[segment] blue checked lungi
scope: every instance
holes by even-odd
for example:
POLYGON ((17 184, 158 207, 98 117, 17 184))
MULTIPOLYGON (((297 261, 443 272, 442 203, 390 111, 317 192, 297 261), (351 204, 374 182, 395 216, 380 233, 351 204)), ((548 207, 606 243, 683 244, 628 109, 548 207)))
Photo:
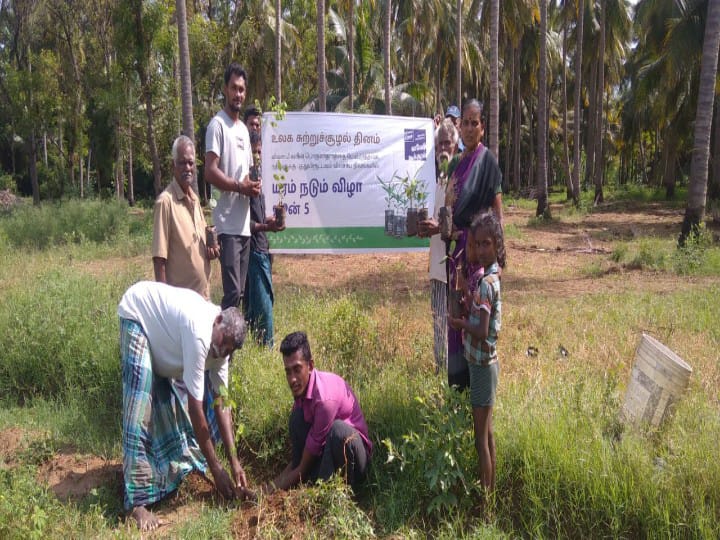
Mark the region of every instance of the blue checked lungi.
MULTIPOLYGON (((122 429, 124 496, 124 505, 127 512, 137 506, 144 506, 157 502, 177 488, 184 477, 195 468, 205 474, 207 468, 206 461, 196 440, 188 412, 187 394, 177 390, 170 379, 154 375, 152 371, 151 356, 148 340, 141 326, 135 321, 120 319, 120 339, 123 392, 123 424, 122 429)), ((210 380, 206 373, 204 399, 205 412, 213 443, 220 439, 216 416, 212 407, 213 395, 210 380)))
POLYGON ((251 251, 245 293, 245 307, 247 323, 255 332, 257 338, 264 345, 272 347, 274 334, 273 313, 274 294, 273 293, 271 263, 269 254, 257 251, 251 251))

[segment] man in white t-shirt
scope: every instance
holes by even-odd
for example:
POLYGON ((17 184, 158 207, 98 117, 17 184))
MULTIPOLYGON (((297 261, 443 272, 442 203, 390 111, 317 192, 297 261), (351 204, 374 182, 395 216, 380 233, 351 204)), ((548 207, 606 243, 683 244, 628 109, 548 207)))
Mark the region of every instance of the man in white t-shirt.
POLYGON ((225 106, 211 120, 206 130, 205 179, 222 192, 213 213, 213 221, 216 228, 221 249, 220 262, 223 288, 222 309, 240 306, 243 300, 250 250, 249 198, 261 194, 261 183, 250 179, 249 174, 252 158, 248 131, 240 114, 246 96, 247 86, 247 74, 238 63, 231 63, 225 71, 223 92, 225 97, 225 106))
POLYGON ((227 387, 230 355, 244 343, 246 327, 242 314, 235 306, 225 310, 205 300, 195 291, 158 282, 143 281, 129 287, 119 304, 123 397, 123 421, 122 436, 125 509, 142 531, 155 529, 160 523, 156 516, 146 508, 175 490, 186 475, 195 468, 204 473, 209 469, 221 497, 228 498, 243 495, 248 482, 235 449, 231 414, 219 398, 221 387, 227 387), (232 478, 221 464, 215 452, 215 443, 222 439, 231 467, 232 478), (179 394, 171 383, 173 379, 181 380, 187 389, 187 394, 179 394))

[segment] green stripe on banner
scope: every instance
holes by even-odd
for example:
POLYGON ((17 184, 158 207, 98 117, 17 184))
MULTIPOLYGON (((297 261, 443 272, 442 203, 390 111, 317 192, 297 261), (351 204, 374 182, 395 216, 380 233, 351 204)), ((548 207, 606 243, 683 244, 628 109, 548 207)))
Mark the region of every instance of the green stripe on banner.
POLYGON ((429 239, 405 236, 400 238, 385 235, 384 227, 339 227, 335 228, 291 228, 273 235, 270 238, 272 250, 289 249, 347 249, 425 248, 429 247, 429 239))

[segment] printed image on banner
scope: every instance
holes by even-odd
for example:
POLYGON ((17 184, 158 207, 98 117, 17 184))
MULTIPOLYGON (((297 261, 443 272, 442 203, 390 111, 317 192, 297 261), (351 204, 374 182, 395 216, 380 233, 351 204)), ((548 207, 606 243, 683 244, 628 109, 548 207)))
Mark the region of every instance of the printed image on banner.
POLYGON ((427 154, 426 143, 426 134, 425 130, 413 129, 405 129, 405 160, 425 160, 427 154))
POLYGON ((432 119, 352 114, 288 112, 278 121, 271 112, 265 114, 262 131, 263 155, 261 166, 266 208, 281 204, 286 213, 286 229, 271 236, 271 251, 278 253, 349 253, 428 250, 429 240, 407 235, 407 212, 420 206, 432 209, 435 190, 434 133, 432 119))

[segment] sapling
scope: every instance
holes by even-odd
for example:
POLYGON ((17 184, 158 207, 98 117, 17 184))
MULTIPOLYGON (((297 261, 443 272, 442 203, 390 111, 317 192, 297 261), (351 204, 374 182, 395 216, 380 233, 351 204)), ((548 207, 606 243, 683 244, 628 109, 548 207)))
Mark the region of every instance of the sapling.
POLYGON ((454 256, 448 255, 441 260, 441 262, 447 262, 453 267, 454 273, 454 278, 448 292, 448 307, 450 316, 454 318, 460 318, 463 314, 463 297, 464 293, 461 278, 463 267, 462 262, 463 248, 454 256))
MULTIPOLYGON (((217 231, 216 227, 212 223, 212 211, 211 213, 208 219, 209 221, 206 226, 206 246, 209 248, 217 248, 219 244, 218 243, 218 238, 217 231)), ((208 206, 213 210, 217 205, 217 198, 219 195, 216 188, 212 188, 211 192, 211 196, 208 202, 208 206)))

